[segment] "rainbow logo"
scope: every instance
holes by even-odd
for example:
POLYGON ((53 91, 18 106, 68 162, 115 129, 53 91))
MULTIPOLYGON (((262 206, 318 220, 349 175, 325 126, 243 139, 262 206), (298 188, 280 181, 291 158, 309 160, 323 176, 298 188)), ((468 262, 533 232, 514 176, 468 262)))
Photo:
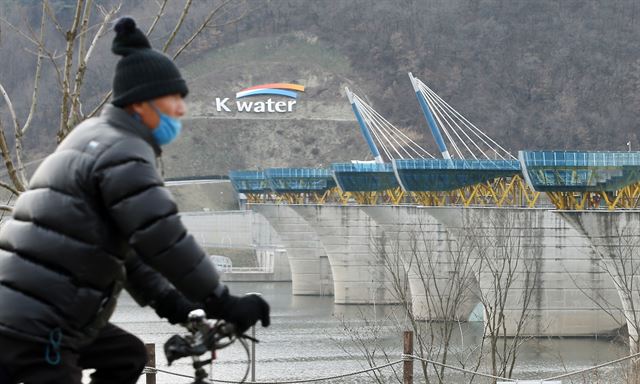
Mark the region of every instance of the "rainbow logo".
POLYGON ((297 99, 298 95, 298 92, 304 92, 305 87, 303 85, 288 83, 269 83, 246 88, 236 93, 236 99, 260 95, 271 95, 282 96, 297 99))

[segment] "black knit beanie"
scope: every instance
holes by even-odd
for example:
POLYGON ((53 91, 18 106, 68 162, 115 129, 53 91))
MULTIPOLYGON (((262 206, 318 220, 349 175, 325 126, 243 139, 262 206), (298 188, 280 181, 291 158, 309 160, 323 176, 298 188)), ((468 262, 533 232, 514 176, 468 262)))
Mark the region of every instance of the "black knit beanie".
POLYGON ((113 82, 113 98, 112 102, 115 106, 122 107, 136 102, 140 102, 171 94, 180 94, 184 97, 189 92, 186 83, 172 59, 160 52, 151 48, 149 41, 142 31, 136 27, 135 21, 129 17, 122 17, 116 21, 114 28, 116 35, 112 44, 112 52, 123 57, 118 61, 113 82))

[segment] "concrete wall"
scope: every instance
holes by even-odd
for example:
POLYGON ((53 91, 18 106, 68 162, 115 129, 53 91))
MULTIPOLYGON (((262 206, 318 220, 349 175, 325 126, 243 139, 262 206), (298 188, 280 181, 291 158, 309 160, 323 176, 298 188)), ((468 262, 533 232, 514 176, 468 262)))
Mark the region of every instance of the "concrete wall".
POLYGON ((182 221, 190 232, 198 241, 202 246, 237 248, 251 248, 254 244, 254 236, 252 232, 252 212, 248 211, 226 211, 222 212, 186 212, 181 214, 182 221))
POLYGON ((166 183, 167 187, 173 195, 181 212, 210 211, 224 211, 237 210, 239 206, 236 193, 229 180, 215 180, 202 182, 190 181, 175 183, 177 182, 170 182, 166 183))
POLYGON ((378 233, 378 224, 356 206, 306 205, 289 205, 292 209, 305 219, 316 232, 326 252, 331 266, 334 284, 334 299, 337 304, 384 304, 397 302, 397 298, 393 296, 392 282, 386 270, 382 257, 376 253, 374 243, 378 233))
POLYGON ((182 220, 188 230, 203 247, 251 249, 255 251, 257 260, 270 260, 269 265, 259 265, 269 276, 269 281, 291 281, 291 270, 285 253, 277 252, 278 249, 285 249, 282 242, 277 233, 262 215, 249 211, 220 211, 216 212, 187 212, 181 214, 182 220), (266 252, 274 252, 274 258, 263 258, 259 256, 266 252))
POLYGON ((533 336, 586 336, 613 333, 623 324, 619 315, 612 317, 608 312, 615 313, 620 301, 611 280, 601 269, 599 258, 592 250, 586 237, 574 229, 553 212, 542 209, 432 207, 423 209, 446 226, 464 248, 470 249, 475 257, 474 264, 480 287, 481 295, 489 302, 501 292, 496 288, 499 284, 507 294, 505 313, 507 320, 507 335, 514 335, 527 292, 531 292, 528 306, 531 310, 525 322, 522 334, 533 336), (501 275, 495 271, 505 266, 501 275), (505 263, 508 258, 512 264, 505 263))
POLYGON ((590 243, 602 261, 602 268, 610 279, 615 285, 619 296, 616 307, 616 312, 627 325, 631 344, 631 351, 637 351, 638 333, 640 314, 640 276, 638 272, 640 268, 640 211, 555 211, 558 215, 564 219, 578 231, 588 237, 590 243))
POLYGON ((446 320, 467 321, 478 301, 478 285, 474 274, 467 262, 465 253, 457 252, 455 241, 441 224, 422 209, 414 206, 361 206, 362 210, 376 221, 383 230, 387 258, 391 260, 400 259, 403 267, 401 271, 407 275, 410 291, 406 293, 414 315, 419 320, 439 321, 446 320))
POLYGON ((291 271, 292 291, 293 295, 333 295, 333 281, 330 267, 326 253, 316 233, 305 220, 287 205, 265 204, 251 204, 249 208, 265 217, 277 232, 284 247, 286 248, 291 271))
POLYGON ((269 247, 281 245, 282 241, 275 230, 263 216, 248 210, 246 211, 189 212, 181 213, 181 219, 189 231, 202 245, 214 247, 241 248, 252 248, 264 246, 269 247))

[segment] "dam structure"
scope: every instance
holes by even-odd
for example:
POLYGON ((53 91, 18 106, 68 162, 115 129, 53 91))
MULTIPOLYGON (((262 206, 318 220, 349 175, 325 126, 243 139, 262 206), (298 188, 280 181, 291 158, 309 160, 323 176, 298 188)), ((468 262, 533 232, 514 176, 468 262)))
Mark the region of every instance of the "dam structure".
POLYGON ((551 337, 613 335, 625 326, 637 335, 638 328, 630 326, 630 319, 636 318, 640 296, 621 287, 625 281, 616 270, 620 241, 625 241, 629 264, 637 261, 634 243, 640 226, 640 210, 636 210, 640 197, 640 153, 622 152, 519 151, 517 158, 472 124, 417 78, 409 74, 420 107, 440 153, 438 159, 381 116, 363 98, 345 90, 373 160, 335 163, 326 168, 276 168, 230 172, 230 179, 247 208, 264 215, 288 248, 294 295, 327 294, 330 280, 336 304, 406 304, 417 321, 467 321, 474 308, 483 306, 485 324, 489 323, 499 302, 505 336, 551 337))

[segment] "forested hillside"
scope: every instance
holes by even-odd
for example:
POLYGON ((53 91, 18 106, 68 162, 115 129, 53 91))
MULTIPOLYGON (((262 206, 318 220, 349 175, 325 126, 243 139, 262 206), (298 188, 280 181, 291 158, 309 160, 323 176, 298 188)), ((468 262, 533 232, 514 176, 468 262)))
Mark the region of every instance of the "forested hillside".
MULTIPOLYGON (((597 1, 593 0, 409 0, 387 1, 361 0, 252 0, 250 13, 240 21, 203 34, 177 61, 190 81, 192 113, 185 126, 185 136, 180 143, 168 148, 165 163, 168 175, 225 173, 232 168, 267 166, 324 165, 336 161, 367 157, 367 150, 343 93, 344 85, 354 89, 389 120, 432 149, 432 145, 406 72, 413 72, 454 107, 508 149, 574 149, 625 150, 629 140, 633 149, 640 148, 637 118, 640 101, 640 3, 636 0, 597 1), (294 82, 307 86, 293 113, 266 117, 250 115, 223 116, 215 111, 214 97, 231 97, 242 88, 269 82, 294 82)), ((33 81, 34 55, 23 38, 4 24, 0 24, 0 81, 23 112, 28 106, 33 81)), ((37 121, 25 141, 31 158, 37 158, 53 149, 56 118, 55 70, 43 73, 42 93, 46 95, 38 106, 37 121)), ((109 87, 115 58, 109 51, 110 33, 98 45, 89 67, 85 93, 96 96, 86 102, 92 105, 109 87)), ((36 28, 40 20, 40 1, 3 1, 0 6, 3 18, 18 25, 36 28)), ((125 2, 120 13, 133 15, 142 24, 150 24, 156 1, 125 2)), ((158 41, 170 31, 180 9, 177 5, 153 34, 151 42, 158 41)), ((184 37, 194 29, 208 2, 199 2, 185 25, 184 37)), ((59 0, 51 1, 62 23, 74 1, 59 0)), ((1 117, 6 127, 9 120, 5 105, 0 103, 1 117)), ((95 1, 108 7, 116 1, 95 1)))

